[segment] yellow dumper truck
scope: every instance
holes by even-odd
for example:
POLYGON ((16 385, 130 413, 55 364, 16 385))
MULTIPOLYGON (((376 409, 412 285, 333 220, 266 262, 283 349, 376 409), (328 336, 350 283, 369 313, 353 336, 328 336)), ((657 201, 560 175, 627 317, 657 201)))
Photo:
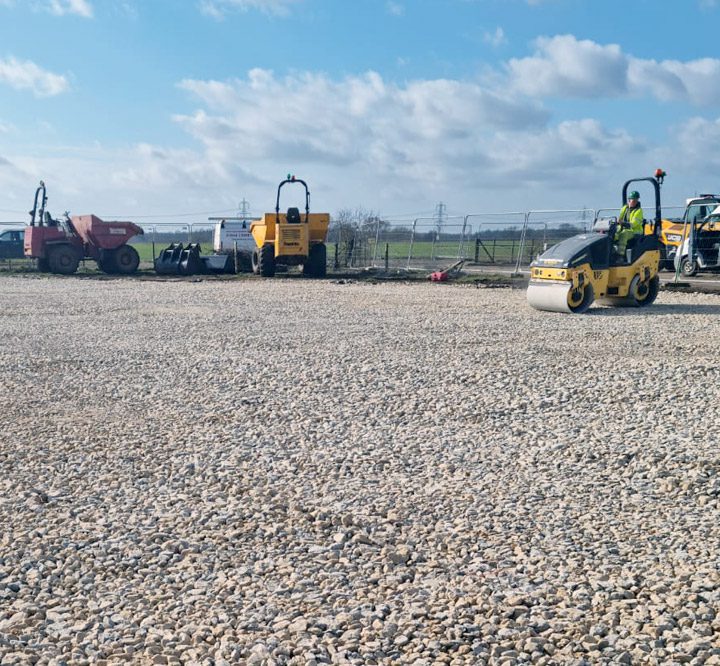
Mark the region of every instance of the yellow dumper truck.
POLYGON ((326 213, 310 213, 310 194, 307 184, 294 176, 289 176, 278 185, 275 213, 264 213, 261 219, 252 223, 250 230, 256 245, 252 258, 253 272, 264 277, 271 277, 275 275, 277 265, 294 266, 302 265, 302 274, 313 277, 322 277, 326 276, 327 257, 325 241, 327 237, 330 215, 326 213), (297 207, 288 208, 286 213, 280 213, 280 195, 283 185, 300 183, 305 189, 305 214, 302 215, 297 207))

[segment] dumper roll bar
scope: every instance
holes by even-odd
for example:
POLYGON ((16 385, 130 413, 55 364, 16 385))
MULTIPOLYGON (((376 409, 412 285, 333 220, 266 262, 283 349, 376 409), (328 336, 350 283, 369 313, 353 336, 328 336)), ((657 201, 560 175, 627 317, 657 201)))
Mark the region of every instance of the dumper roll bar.
POLYGON ((309 208, 310 194, 309 189, 305 181, 300 179, 295 178, 295 176, 291 176, 281 182, 278 186, 276 204, 276 223, 279 224, 280 204, 280 195, 281 189, 285 184, 292 183, 299 183, 303 185, 305 189, 306 200, 305 213, 306 211, 305 223, 308 223, 310 206, 309 208))
POLYGON ((33 209, 29 213, 31 219, 30 226, 43 226, 44 214, 47 201, 46 187, 43 181, 41 179, 39 186, 36 190, 33 209), (38 198, 41 191, 42 191, 42 196, 40 204, 39 215, 38 214, 38 198), (37 225, 36 222, 36 216, 37 218, 37 225))
POLYGON ((622 190, 622 196, 623 206, 628 205, 627 192, 631 183, 642 182, 650 182, 653 186, 655 194, 655 217, 653 223, 653 233, 657 235, 661 227, 661 202, 660 189, 666 175, 662 169, 658 169, 654 177, 639 178, 626 181, 622 190))

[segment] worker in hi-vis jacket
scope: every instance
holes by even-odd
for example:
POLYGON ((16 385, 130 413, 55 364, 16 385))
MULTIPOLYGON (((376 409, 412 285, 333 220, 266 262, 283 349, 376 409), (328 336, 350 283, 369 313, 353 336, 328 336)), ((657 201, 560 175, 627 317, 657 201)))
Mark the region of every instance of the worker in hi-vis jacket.
POLYGON ((638 191, 631 191, 628 196, 628 203, 623 206, 618 219, 618 227, 614 238, 617 248, 617 252, 624 258, 627 245, 630 239, 639 234, 642 235, 644 232, 643 224, 644 214, 640 205, 640 199, 638 191))

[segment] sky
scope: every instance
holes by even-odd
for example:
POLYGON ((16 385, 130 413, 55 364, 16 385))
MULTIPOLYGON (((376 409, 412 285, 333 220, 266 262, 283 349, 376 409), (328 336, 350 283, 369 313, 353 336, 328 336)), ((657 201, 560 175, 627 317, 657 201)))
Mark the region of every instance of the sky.
MULTIPOLYGON (((618 206, 624 180, 651 176, 659 166, 669 173, 663 191, 664 204, 680 205, 697 192, 720 192, 720 54, 716 46, 720 0, 251 0, 0 0, 0 221, 25 220, 39 179, 47 184, 50 210, 145 222, 193 221, 236 211, 244 198, 255 215, 274 209, 277 185, 289 172, 309 183, 315 213, 361 208, 393 221, 432 215, 441 201, 449 215, 542 209, 618 206)), ((302 193, 283 189, 282 208, 302 203, 302 193)), ((651 190, 644 183, 639 188, 646 208, 651 208, 651 190)))

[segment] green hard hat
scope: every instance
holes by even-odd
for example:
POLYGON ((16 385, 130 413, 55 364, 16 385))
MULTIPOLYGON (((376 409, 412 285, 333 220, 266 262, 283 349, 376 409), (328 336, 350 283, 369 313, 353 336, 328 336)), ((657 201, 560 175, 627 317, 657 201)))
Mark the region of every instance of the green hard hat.
POLYGON ((631 191, 628 196, 628 199, 639 199, 640 197, 639 192, 637 191, 631 191))

